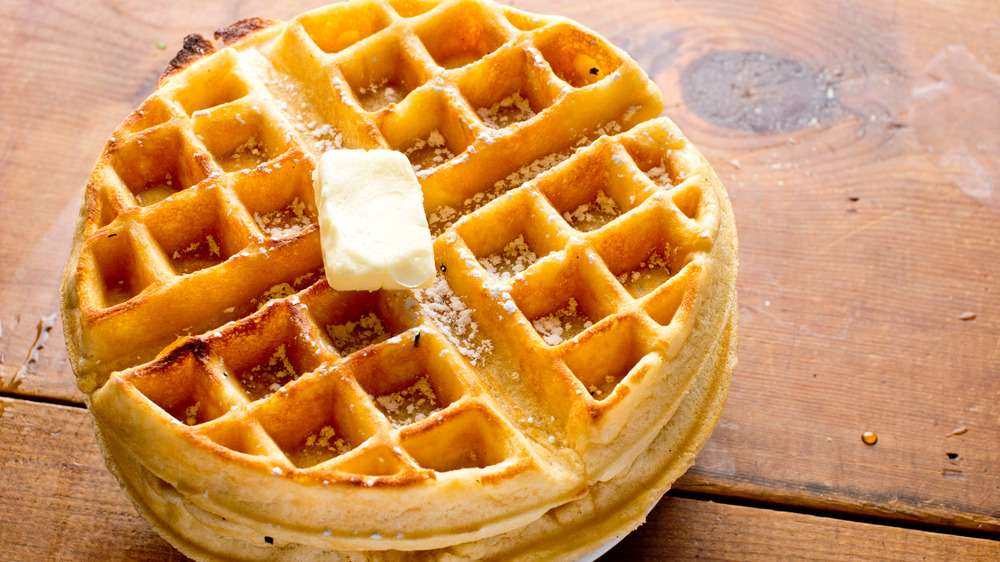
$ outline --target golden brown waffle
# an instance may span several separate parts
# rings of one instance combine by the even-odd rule
[[[191,37],[154,94],[118,128],[92,174],[63,287],[63,315],[70,356],[110,466],[139,508],[178,549],[198,558],[408,557],[399,551],[424,551],[420,557],[576,556],[639,524],[648,508],[690,464],[721,411],[735,350],[736,235],[728,198],[706,161],[660,113],[661,94],[632,60],[597,35],[566,19],[535,16],[485,1],[354,1],[309,11],[288,23],[252,19],[222,33],[227,49]],[[433,288],[414,291],[336,292],[324,281],[312,175],[319,154],[334,148],[396,149],[408,156],[420,180],[440,271]]]

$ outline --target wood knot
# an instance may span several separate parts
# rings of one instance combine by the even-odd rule
[[[813,126],[838,105],[838,91],[834,81],[800,61],[777,55],[753,51],[712,51],[699,58],[683,71],[681,78],[682,95],[687,106],[705,121],[725,127],[756,132],[787,132]]]

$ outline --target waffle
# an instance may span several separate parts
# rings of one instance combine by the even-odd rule
[[[90,177],[63,285],[63,318],[69,354],[109,467],[142,514],[179,550],[198,559],[346,559],[543,558],[579,556],[630,530],[693,460],[720,413],[735,355],[736,232],[726,193],[705,159],[661,113],[663,97],[632,59],[602,38],[567,19],[529,14],[486,1],[353,1],[310,11],[286,23],[254,18],[217,33],[225,48],[191,35],[149,98],[117,128]],[[411,291],[335,292],[324,279],[313,175],[320,154],[338,148],[391,149],[406,154],[420,180],[438,271],[433,287]]]

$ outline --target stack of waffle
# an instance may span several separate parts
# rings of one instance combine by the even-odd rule
[[[662,96],[633,60],[599,36],[564,18],[536,16],[483,0],[354,0],[308,12],[286,23],[252,18],[220,32],[224,48],[192,35],[152,95],[115,131],[90,178],[63,286],[63,316],[70,356],[109,466],[141,513],[178,549],[195,559],[538,559],[579,557],[629,532],[693,461],[719,416],[736,356],[736,233],[728,197],[705,159],[661,113]],[[336,292],[325,281],[313,173],[321,153],[342,148],[399,150],[408,157],[420,182],[439,272],[431,289]]]

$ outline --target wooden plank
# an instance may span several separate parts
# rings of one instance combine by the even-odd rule
[[[0,544],[4,545],[4,558],[11,560],[88,560],[111,559],[144,560],[186,560],[171,547],[141,518],[119,488],[117,482],[105,466],[87,413],[83,408],[54,406],[0,398],[0,498]]]
[[[1000,220],[995,77],[1000,71],[1000,47],[991,34],[1000,6],[986,1],[940,6],[910,0],[893,4],[804,0],[781,3],[720,1],[571,2],[538,0],[515,3],[523,9],[568,15],[600,31],[633,54],[663,88],[671,116],[716,165],[736,208],[741,240],[741,353],[728,404],[718,429],[694,469],[679,483],[679,488],[1000,532],[1000,480],[994,459],[1000,458],[1000,241]],[[286,18],[307,8],[306,1],[198,3],[182,0],[158,7],[132,0],[85,1],[62,6],[16,0],[0,5],[0,231],[0,382],[8,393],[81,402],[62,345],[60,327],[39,331],[39,325],[57,311],[59,274],[68,250],[84,181],[108,134],[153,88],[156,77],[187,32],[206,32],[251,14]],[[877,446],[865,446],[858,437],[868,429],[880,435]],[[958,67],[971,85],[941,72]],[[28,361],[38,342],[45,343],[34,361]]]
[[[181,560],[185,559],[167,544],[134,511],[103,464],[85,409],[43,404],[0,397],[0,466],[3,472],[0,484],[0,541],[5,546],[4,560]],[[786,559],[795,558],[842,560],[874,557],[887,560],[930,558],[962,559],[1000,557],[999,542],[852,522],[829,518],[676,498],[665,498],[650,515],[647,523],[611,551],[603,560],[722,557]]]
[[[723,420],[694,470],[677,485],[681,488],[1000,531],[1000,478],[995,465],[1000,453],[1000,286],[1000,218],[997,194],[973,198],[959,183],[972,181],[952,166],[950,147],[959,147],[1000,186],[996,163],[1000,133],[1000,46],[978,22],[1000,18],[995,2],[956,10],[921,5],[792,2],[779,5],[707,3],[702,9],[671,6],[618,24],[636,44],[653,44],[655,37],[668,37],[674,53],[665,61],[638,49],[673,103],[669,113],[712,160],[728,187],[737,212],[741,247],[741,358]],[[963,58],[947,48],[962,44],[981,63],[986,97],[972,89],[936,82],[927,66],[942,52],[949,66],[962,68]],[[973,131],[954,131],[948,123],[931,119],[920,89],[941,86],[941,104],[968,105],[977,116],[954,116]],[[740,76],[691,75],[707,59],[720,71],[728,69],[739,50],[766,55],[763,62],[738,58]],[[692,104],[691,91],[709,91],[716,86],[720,105]],[[723,92],[735,83],[746,89],[735,107]],[[685,21],[664,33],[641,21]],[[860,433],[871,430],[880,437],[875,447],[862,444]],[[773,119],[757,123],[751,117],[758,108]],[[966,135],[979,135],[974,147]]]
[[[645,524],[627,537],[601,560],[660,560],[723,559],[746,560],[820,560],[843,561],[868,560],[991,560],[1000,556],[1000,542],[841,520],[833,518],[678,498],[668,497],[663,499],[649,516]]]

